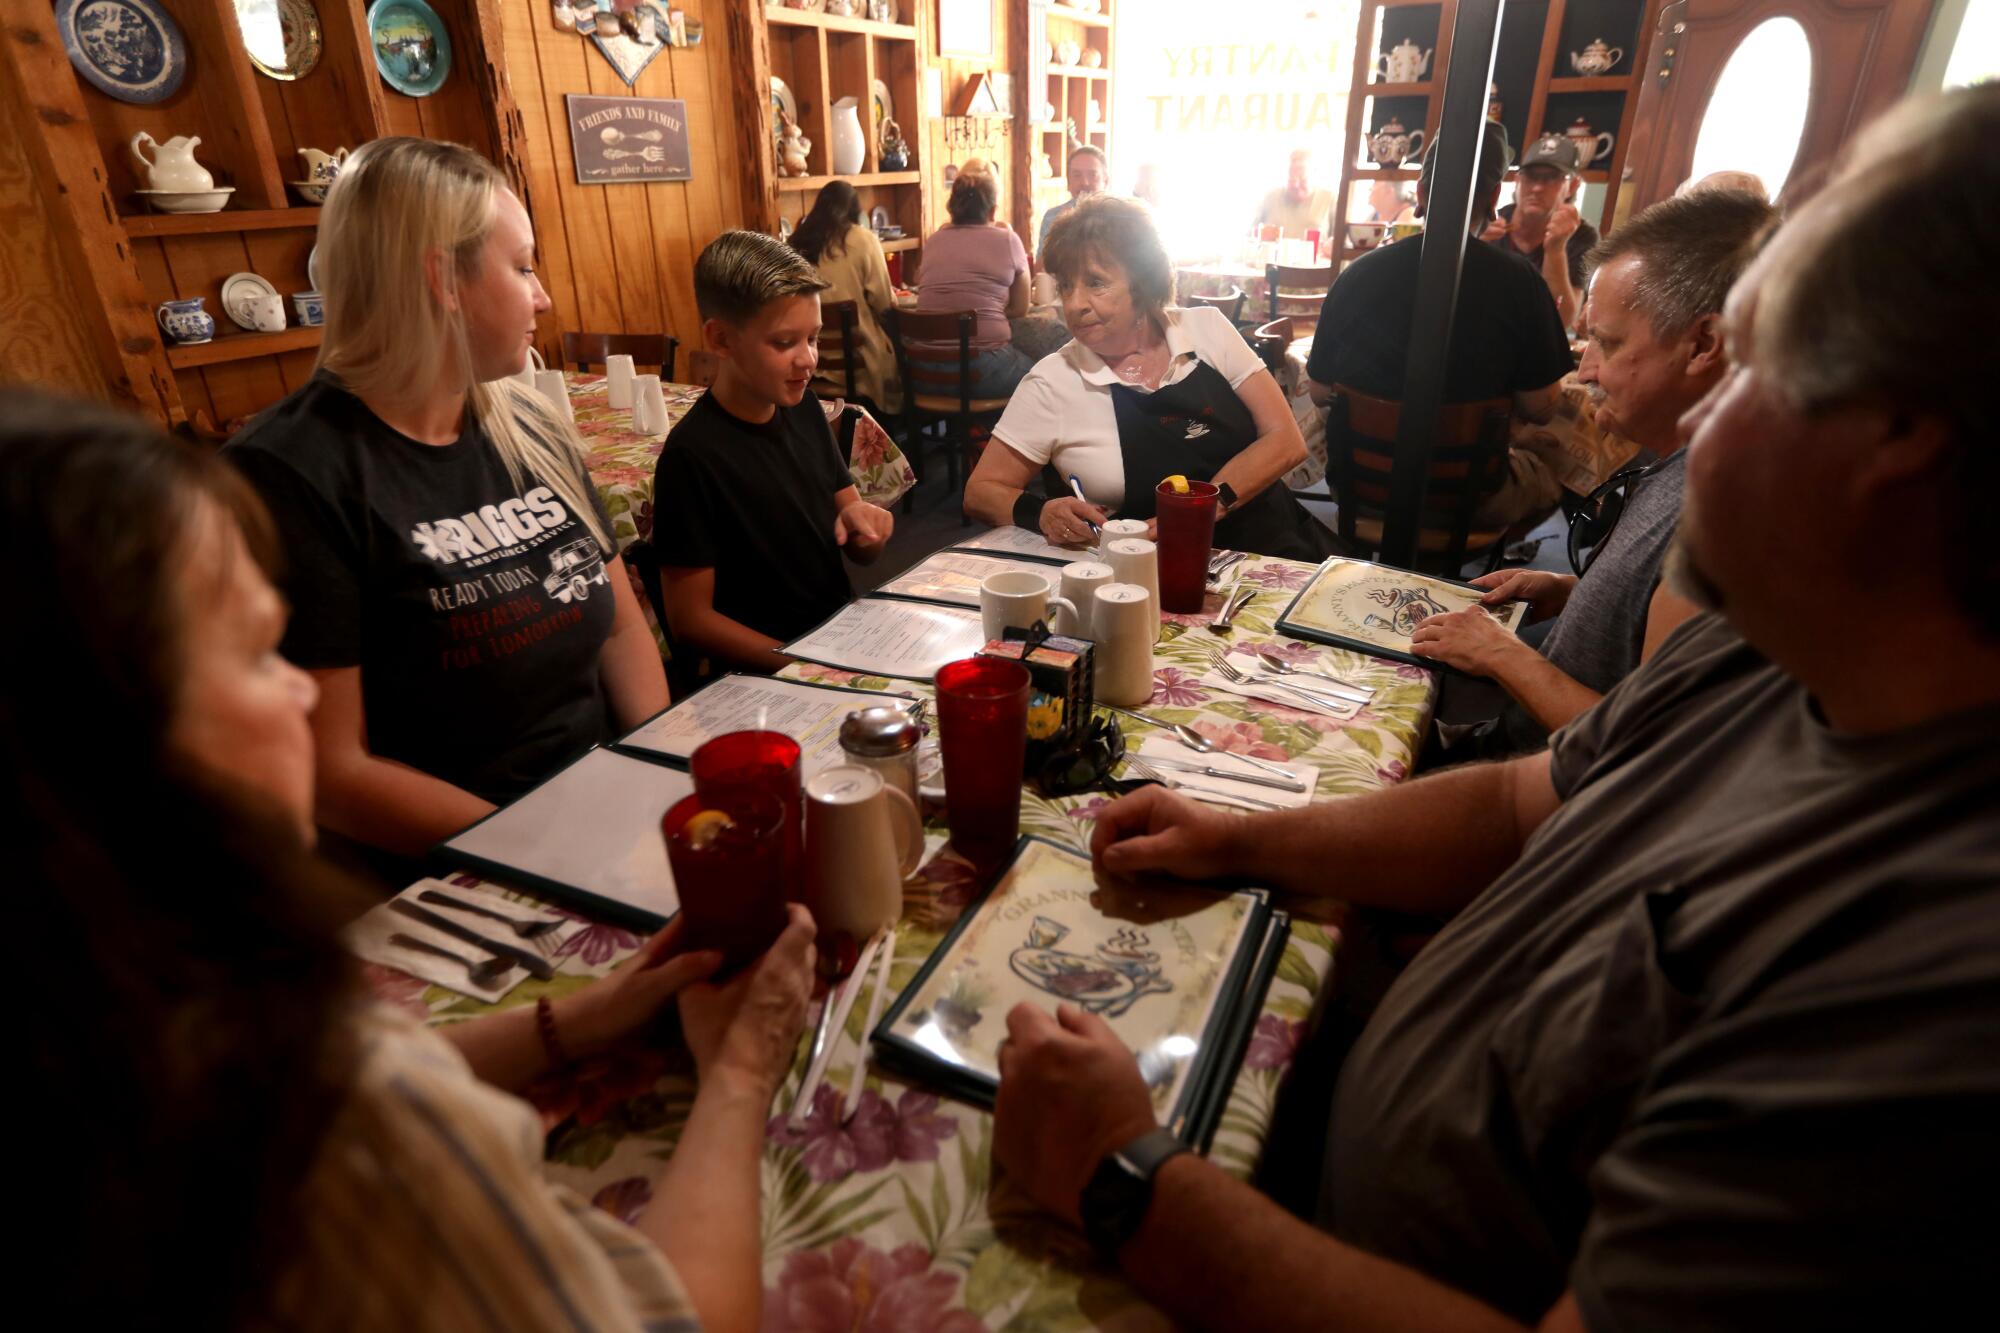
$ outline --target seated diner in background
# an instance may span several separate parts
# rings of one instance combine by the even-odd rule
[[[1594,249],[1588,310],[1591,336],[1577,377],[1594,397],[1598,428],[1650,450],[1655,462],[1619,475],[1572,522],[1611,526],[1592,537],[1589,564],[1578,574],[1504,569],[1473,580],[1491,606],[1518,599],[1531,603],[1530,622],[1557,618],[1537,649],[1478,608],[1432,616],[1416,628],[1412,652],[1501,684],[1510,700],[1499,716],[1477,723],[1439,723],[1426,757],[1433,764],[1524,753],[1545,743],[1549,734],[1574,719],[1639,666],[1695,607],[1661,584],[1662,561],[1678,521],[1686,461],[1678,421],[1710,392],[1728,370],[1722,334],[1723,302],[1778,221],[1771,206],[1743,193],[1707,192],[1663,201],[1637,215]],[[1447,676],[1442,689],[1451,692],[1460,678]]]
[[[1445,376],[1444,402],[1457,404],[1509,397],[1517,419],[1538,422],[1549,420],[1558,383],[1573,365],[1562,320],[1541,278],[1525,263],[1475,239],[1491,218],[1511,152],[1502,126],[1487,120],[1472,201],[1472,235],[1467,239]],[[1418,243],[1393,244],[1366,252],[1343,269],[1325,296],[1307,363],[1308,390],[1315,404],[1329,404],[1336,386],[1401,402],[1422,247],[1444,239],[1432,230]],[[1473,516],[1481,528],[1505,528],[1548,514],[1563,491],[1556,466],[1538,452],[1531,438],[1509,449],[1509,475]],[[1435,142],[1426,151],[1417,187],[1417,209],[1425,210],[1438,151]]]
[[[286,546],[284,590],[294,612],[284,644],[288,659],[314,674],[318,821],[363,846],[410,858],[526,791],[591,747],[667,706],[667,680],[583,458],[581,439],[538,393],[515,382],[549,300],[533,271],[534,241],[528,214],[500,171],[466,147],[415,138],[380,138],[355,151],[328,196],[318,229],[326,319],[315,373],[306,384],[256,417],[225,450],[270,507]]]
[[[1983,208],[2000,194],[2000,86],[1908,104],[1864,131],[1846,165],[1778,234],[1728,296],[1729,373],[1685,420],[1688,482],[1669,578],[1706,610],[1535,756],[1454,770],[1367,795],[1241,818],[1151,786],[1099,812],[1092,847],[1103,874],[1214,878],[1449,918],[1390,987],[1339,1068],[1317,1229],[1213,1164],[1157,1138],[1152,1097],[1132,1053],[1095,1014],[1016,1005],[1001,1052],[993,1158],[1032,1199],[1076,1222],[1171,1319],[1204,1328],[1391,1330],[1897,1328],[1952,1327],[1985,1298],[1994,1245],[1992,1129],[2000,1104],[2000,572],[1984,522],[2000,478],[1988,397],[2000,369],[1994,341],[1964,336],[2000,307],[2000,273]]]
[[[1598,232],[1565,195],[1580,180],[1579,149],[1568,136],[1553,133],[1540,136],[1523,152],[1515,184],[1515,201],[1500,208],[1481,234],[1486,241],[1525,260],[1544,279],[1566,328],[1576,325],[1586,278],[1585,257],[1598,240]]]
[[[654,539],[662,566],[663,598],[676,651],[705,657],[737,670],[773,673],[790,662],[778,649],[834,614],[852,595],[841,556],[872,564],[893,531],[893,515],[861,498],[809,383],[817,363],[822,280],[801,255],[782,242],[760,233],[738,230],[723,233],[698,256],[693,283],[707,347],[717,358],[716,379],[671,431],[656,463]]]
[[[1333,191],[1314,187],[1312,181],[1312,156],[1309,150],[1299,148],[1289,155],[1286,185],[1265,195],[1253,218],[1253,228],[1276,227],[1280,238],[1304,239],[1308,231],[1319,231],[1323,237],[1327,236],[1333,218],[1335,201]]]
[[[3,815],[31,948],[23,956],[27,994],[64,997],[25,1027],[38,1116],[62,1128],[76,1152],[28,1154],[36,1197],[62,1197],[89,1225],[29,1228],[26,1263],[65,1292],[88,1293],[89,1322],[121,1327],[459,1330],[467,1327],[756,1329],[761,1307],[759,1166],[769,1102],[792,1059],[812,981],[812,920],[796,906],[786,935],[726,985],[709,984],[718,953],[677,953],[680,931],[669,926],[607,977],[533,1005],[431,1028],[371,999],[336,933],[370,898],[314,856],[314,680],[278,655],[287,612],[267,573],[289,541],[241,478],[212,454],[101,405],[0,389],[0,500],[9,537],[63,574],[22,587],[15,602],[37,629],[0,644],[0,730],[12,787]],[[557,1065],[642,1041],[672,1009],[700,1078],[691,1117],[631,1226],[545,1176],[541,1113],[514,1095]]]
[[[1056,221],[1067,214],[1082,200],[1105,191],[1108,172],[1104,152],[1093,145],[1083,144],[1070,149],[1066,164],[1066,180],[1070,198],[1044,211],[1037,235],[1037,255],[1046,244],[1050,230]]]
[[[1030,306],[1029,260],[1020,239],[1011,228],[993,225],[999,187],[988,170],[960,171],[945,202],[951,220],[925,242],[916,312],[930,314],[972,310],[977,317],[970,344],[973,399],[1007,397],[1033,364],[1026,354],[1011,345],[1011,320],[1026,315]],[[954,343],[912,343],[913,360],[927,368],[958,372],[960,348]]]
[[[880,239],[862,220],[860,197],[848,181],[836,179],[821,188],[810,211],[790,236],[789,244],[811,263],[826,286],[820,301],[853,301],[856,307],[854,376],[856,393],[866,406],[892,416],[901,412],[904,402],[893,350],[883,324],[884,313],[895,307],[894,293]]]
[[[964,512],[991,525],[1028,527],[1058,545],[1082,545],[1108,517],[1154,520],[1156,486],[1174,473],[1227,488],[1213,534],[1216,547],[1314,561],[1331,552],[1332,534],[1309,514],[1279,479],[1306,457],[1296,420],[1274,378],[1220,310],[1172,307],[1172,271],[1147,209],[1134,202],[1101,195],[1078,204],[1051,233],[1041,261],[1057,283],[1064,319],[1075,339],[1037,364],[1015,393],[966,486]],[[1046,466],[1081,485],[1084,497],[1041,494],[1036,479]]]

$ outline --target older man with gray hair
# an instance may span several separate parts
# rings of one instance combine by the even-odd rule
[[[1530,603],[1532,622],[1559,616],[1539,652],[1478,608],[1436,616],[1417,627],[1413,651],[1501,684],[1510,701],[1497,717],[1475,724],[1440,724],[1428,765],[1524,753],[1580,714],[1638,666],[1695,608],[1659,585],[1662,560],[1678,519],[1684,472],[1678,421],[1718,383],[1727,367],[1721,327],[1723,302],[1778,219],[1769,205],[1741,193],[1707,192],[1662,202],[1642,212],[1591,252],[1590,339],[1577,376],[1594,394],[1598,428],[1651,450],[1658,462],[1620,475],[1590,497],[1574,520],[1591,551],[1579,575],[1523,570],[1500,571],[1477,579],[1490,606],[1518,599]]]
[[[1730,370],[1688,418],[1686,499],[1674,559],[1682,586],[1719,612],[1685,622],[1640,670],[1533,756],[1450,771],[1364,796],[1242,818],[1149,786],[1099,812],[1092,843],[1102,873],[1221,877],[1450,919],[1389,989],[1340,1069],[1318,1231],[1159,1132],[1139,1064],[1107,1023],[1073,1008],[1014,1007],[1001,1054],[993,1154],[1016,1188],[1073,1220],[1174,1318],[1199,1327],[1372,1330],[1918,1328],[1957,1326],[1985,1295],[2000,1234],[1993,1128],[2000,1114],[2000,560],[1982,527],[2000,482],[1991,400],[2000,358],[1978,331],[2000,307],[2000,263],[1989,234],[2000,187],[2000,85],[1906,106],[1867,131],[1830,185],[1790,220],[1731,293],[1724,318]]]

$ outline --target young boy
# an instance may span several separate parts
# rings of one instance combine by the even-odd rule
[[[851,596],[840,554],[865,565],[878,557],[894,526],[890,513],[860,499],[809,383],[816,366],[822,283],[812,265],[788,246],[766,234],[726,231],[703,251],[695,268],[695,292],[707,345],[719,358],[715,382],[671,432],[656,467],[654,540],[662,563],[665,604],[677,648],[741,670],[773,672],[790,662],[778,649],[836,612]]]

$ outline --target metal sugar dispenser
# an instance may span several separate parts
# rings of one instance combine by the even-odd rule
[[[870,707],[849,713],[840,727],[839,739],[846,761],[875,769],[887,785],[901,791],[914,803],[919,803],[917,750],[922,733],[918,724],[901,708],[883,705]]]

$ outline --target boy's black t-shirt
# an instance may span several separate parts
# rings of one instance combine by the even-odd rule
[[[852,595],[834,532],[837,493],[855,483],[840,457],[819,402],[809,391],[798,405],[778,408],[770,422],[755,424],[739,419],[720,406],[711,390],[698,399],[669,435],[656,466],[654,541],[664,566],[715,570],[714,607],[720,614],[782,642],[796,638],[833,615]]]
[[[535,477],[516,486],[496,451],[474,424],[453,444],[435,447],[402,436],[326,375],[317,377],[267,411],[228,444],[225,455],[249,478],[273,513],[285,556],[285,590],[293,609],[282,652],[308,670],[360,666],[370,752],[428,772],[498,804],[516,797],[610,734],[599,659],[615,615],[607,559],[586,522]]]

